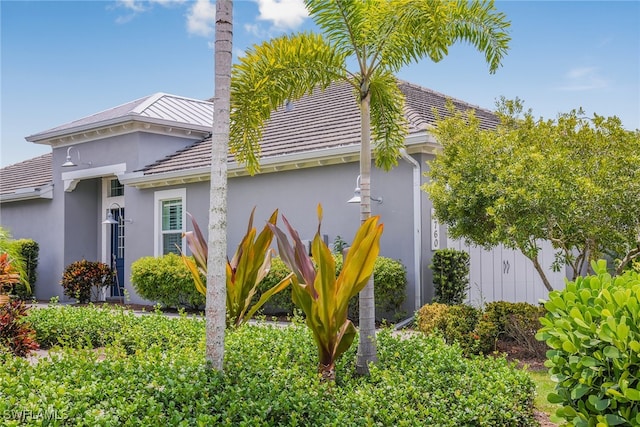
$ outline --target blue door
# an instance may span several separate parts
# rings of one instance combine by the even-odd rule
[[[110,225],[111,229],[111,249],[110,254],[111,262],[111,266],[116,272],[116,279],[111,288],[111,297],[120,297],[124,296],[123,292],[124,286],[124,266],[125,234],[124,208],[114,208],[110,210],[113,217],[118,223]]]

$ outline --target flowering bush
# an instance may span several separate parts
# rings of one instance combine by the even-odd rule
[[[114,282],[115,275],[112,269],[106,264],[99,262],[95,262],[84,260],[77,261],[67,266],[64,272],[61,284],[63,286],[65,295],[76,299],[81,303],[90,302],[92,295],[96,300],[101,287],[110,285]]]

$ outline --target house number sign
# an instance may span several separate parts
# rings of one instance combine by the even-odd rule
[[[431,250],[434,251],[440,249],[440,226],[435,216],[435,209],[431,208]]]

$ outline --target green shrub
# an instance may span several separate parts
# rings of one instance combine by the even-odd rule
[[[19,357],[23,357],[29,355],[31,351],[38,348],[38,344],[35,339],[35,332],[28,323],[25,322],[27,314],[27,308],[23,301],[10,301],[12,302],[0,305],[0,353],[7,352]]]
[[[76,299],[81,303],[89,302],[92,298],[97,299],[99,292],[103,286],[110,286],[113,282],[115,276],[113,270],[107,265],[100,262],[83,260],[72,263],[65,268],[61,282],[65,295]]]
[[[435,251],[430,267],[433,274],[433,281],[435,292],[434,302],[437,302],[452,305],[458,305],[463,303],[466,297],[469,286],[469,270],[470,258],[467,252],[450,249],[441,249]]]
[[[25,279],[29,284],[30,290],[23,283],[17,284],[14,288],[14,293],[22,299],[26,299],[32,296],[35,292],[34,288],[37,277],[37,271],[39,251],[39,247],[38,243],[30,239],[21,239],[15,241],[12,243],[20,260],[24,267]]]
[[[449,345],[456,341],[467,355],[483,353],[487,354],[495,350],[496,326],[486,318],[479,309],[468,305],[449,305],[438,303],[432,303],[421,307],[416,314],[418,329],[426,334],[431,334],[438,331]]]
[[[119,334],[126,335],[130,330],[135,338],[125,338],[132,348],[126,349],[118,340],[99,351],[58,349],[35,364],[10,356],[0,356],[0,412],[6,425],[44,425],[43,420],[25,420],[25,414],[45,414],[51,418],[49,425],[106,426],[118,425],[153,426],[161,425],[282,426],[286,425],[331,426],[526,426],[535,425],[532,406],[534,386],[526,372],[517,369],[503,358],[464,358],[458,346],[446,346],[440,338],[420,336],[399,337],[384,329],[378,335],[378,363],[372,366],[370,377],[356,377],[354,371],[356,346],[352,346],[337,363],[338,381],[332,385],[321,383],[316,372],[317,353],[311,333],[301,324],[281,329],[253,324],[228,332],[225,340],[225,373],[221,375],[207,366],[204,356],[204,321],[190,318],[169,318],[158,315],[133,316],[119,310],[100,310],[93,307],[53,307],[47,310],[48,323],[64,325],[63,316],[85,317],[98,333],[107,319],[124,325]],[[101,317],[99,322],[89,320],[95,316]],[[41,311],[35,309],[28,318]],[[122,313],[125,320],[117,322]]]
[[[377,257],[374,268],[374,282],[375,298],[376,320],[380,321],[387,320],[394,322],[400,320],[406,313],[400,310],[403,303],[406,297],[406,289],[407,279],[405,266],[399,261],[390,258],[382,257]],[[349,318],[356,320],[359,318],[359,300],[357,296],[350,301],[349,310]],[[340,261],[340,269],[342,256],[336,256]]]
[[[279,257],[273,257],[271,264],[271,268],[268,274],[259,284],[256,294],[253,298],[254,303],[257,302],[262,294],[276,285],[290,273],[289,269]],[[295,306],[292,301],[291,293],[291,289],[287,288],[282,291],[271,296],[269,300],[263,308],[263,311],[272,314],[292,314]]]
[[[605,260],[591,263],[595,275],[577,278],[574,282],[568,282],[564,290],[551,292],[545,306],[548,312],[541,322],[543,326],[536,337],[545,341],[551,349],[547,353],[547,365],[553,379],[557,381],[556,392],[547,396],[550,402],[563,405],[556,413],[571,425],[579,426],[622,425],[640,426],[640,278],[637,272],[628,271],[614,279],[607,273]]]
[[[489,302],[485,308],[485,315],[488,321],[492,322],[496,326],[497,335],[500,339],[517,343],[519,347],[530,356],[539,357],[544,357],[547,348],[545,344],[535,339],[535,336],[540,326],[539,319],[545,315],[546,311],[544,307],[522,302],[515,303],[503,301]]]
[[[199,308],[203,307],[205,303],[205,296],[199,293],[196,288],[193,279],[189,270],[183,262],[180,256],[171,253],[160,257],[144,257],[137,260],[131,265],[131,279],[133,287],[140,296],[146,299],[158,302],[168,307],[176,307]]]
[[[416,313],[416,323],[418,330],[428,335],[434,332],[443,321],[443,319],[447,316],[449,305],[438,303],[432,303],[422,306]]]

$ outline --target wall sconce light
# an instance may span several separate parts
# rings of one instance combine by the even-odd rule
[[[68,147],[67,152],[66,161],[60,166],[65,167],[74,167],[78,165],[71,160],[71,156],[70,153],[72,148],[76,151],[78,159],[78,163],[83,164],[85,164],[91,166],[92,164],[91,162],[81,163],[80,162],[80,154],[78,149],[73,146],[69,146],[71,147]]]
[[[113,217],[113,215],[111,211],[111,208],[115,206],[119,209],[122,209],[120,205],[119,204],[114,202],[107,208],[108,213],[106,219],[101,223],[111,225],[119,224],[119,221]],[[126,219],[122,218],[123,223],[124,222],[133,223],[133,219]]]
[[[360,177],[360,175],[358,175],[356,183],[356,187],[354,191],[354,196],[346,202],[349,203],[360,203],[361,201]],[[377,202],[378,204],[382,204],[383,200],[382,196],[378,197],[370,196],[370,200]]]

